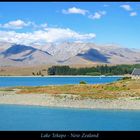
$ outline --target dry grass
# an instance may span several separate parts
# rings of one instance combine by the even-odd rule
[[[48,68],[52,66],[53,65],[36,65],[34,66],[8,66],[0,67],[0,75],[3,76],[33,76],[32,72],[33,74],[33,72],[36,73],[40,71],[42,71],[40,72],[44,75],[48,75],[47,70]],[[97,66],[97,64],[92,64],[94,65],[88,64],[90,65],[86,65],[82,64],[84,65],[70,65],[70,67],[75,68],[80,68],[84,67],[82,68],[86,67]]]
[[[18,66],[13,66],[9,67],[11,66],[4,67],[0,67],[0,75],[3,76],[33,76],[32,72],[36,73],[40,71],[45,75],[47,75],[47,72],[48,67],[49,67],[51,66],[47,65],[42,66],[44,65],[41,65],[37,66],[20,66],[22,67]],[[43,71],[44,70],[45,70],[47,71]]]
[[[115,99],[121,97],[140,97],[140,80],[134,80],[128,79],[130,80],[123,80],[108,84],[98,85],[89,85],[85,84],[73,85],[52,86],[31,87],[23,87],[19,88],[22,89],[16,93],[20,94],[37,93],[43,93],[57,95],[64,94],[68,94],[79,95],[80,98],[88,98],[101,99],[105,98],[106,99]]]

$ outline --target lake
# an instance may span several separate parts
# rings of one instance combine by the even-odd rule
[[[91,76],[62,76],[64,77],[60,76],[54,77],[49,76],[47,77],[0,77],[0,87],[4,87],[17,86],[40,86],[51,85],[55,85],[72,84],[79,84],[80,81],[84,81],[88,83],[89,84],[98,84],[109,83],[117,80],[122,78],[123,77],[115,76],[109,76],[105,77],[95,76],[97,77]]]
[[[122,110],[95,110],[83,109],[53,108],[45,107],[33,106],[11,105],[0,105],[0,130],[53,130],[90,130],[88,131],[97,130],[132,130],[130,131],[136,130],[140,131],[140,111]]]

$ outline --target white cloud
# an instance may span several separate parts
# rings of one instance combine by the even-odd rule
[[[14,21],[9,21],[8,23],[2,24],[0,26],[1,28],[14,29],[22,29],[24,27],[29,26],[33,23],[31,22],[25,22],[22,20],[19,19]]]
[[[42,29],[48,27],[48,24],[46,23],[41,24],[37,24],[31,21],[26,22],[22,20],[18,19],[19,20],[10,21],[4,24],[0,24],[0,28],[9,29],[17,30],[18,29],[22,29],[26,27],[29,27],[35,29]]]
[[[95,12],[94,15],[89,15],[89,18],[94,19],[100,19],[101,18],[101,14],[100,14],[97,12]]]
[[[121,5],[120,7],[127,11],[131,11],[132,10],[131,6],[126,4],[127,5]]]
[[[132,12],[131,11],[130,16],[137,16],[137,12]]]
[[[92,19],[99,19],[106,14],[106,11],[98,11],[100,12],[96,12],[92,15],[87,16]]]
[[[80,14],[84,15],[89,12],[88,11],[88,10],[78,8],[74,7],[73,7],[71,8],[70,8],[66,10],[63,9],[62,12],[64,14]]]
[[[48,41],[49,42],[53,42],[61,40],[69,39],[82,40],[92,39],[95,38],[96,35],[92,33],[86,34],[81,34],[74,31],[68,28],[64,29],[65,28],[47,28],[45,29],[47,32],[46,36]]]
[[[109,7],[111,5],[107,4],[104,4],[103,7]]]
[[[67,29],[63,28],[46,28],[44,31],[42,30],[35,31],[31,33],[30,32],[24,33],[18,33],[14,31],[0,31],[0,40],[4,42],[16,43],[21,44],[28,45],[36,43],[40,44],[40,45],[44,43],[53,42],[65,41],[71,39],[75,41],[79,40],[81,41],[85,40],[89,40],[94,38],[97,36],[93,33],[85,34],[81,34],[74,31],[68,28]]]
[[[106,15],[106,11],[100,11],[98,12],[102,15]]]
[[[46,23],[42,24],[41,23],[40,27],[44,28],[48,27],[48,24]]]

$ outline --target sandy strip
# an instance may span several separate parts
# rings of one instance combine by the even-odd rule
[[[27,105],[35,105],[53,107],[62,107],[79,108],[98,109],[127,109],[136,110],[140,110],[140,99],[136,99],[136,97],[115,99],[114,100],[106,99],[87,99],[81,100],[77,98],[72,95],[67,95],[69,96],[63,95],[59,96],[59,97],[47,94],[16,94],[15,91],[0,91],[0,104],[8,104]]]

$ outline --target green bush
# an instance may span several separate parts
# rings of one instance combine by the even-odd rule
[[[131,78],[131,77],[123,77],[122,80],[132,79]]]
[[[88,84],[84,81],[80,81],[80,84]]]

